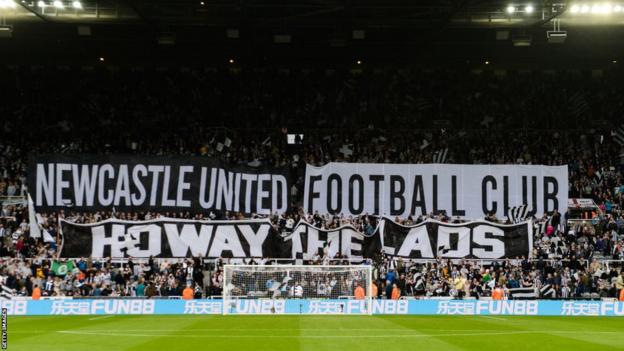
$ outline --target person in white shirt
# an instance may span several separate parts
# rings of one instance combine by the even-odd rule
[[[321,296],[323,296],[327,295],[327,286],[322,282],[320,282],[317,289],[317,294]]]
[[[294,290],[294,297],[297,298],[302,298],[303,296],[303,288],[299,282],[298,282],[295,287]]]

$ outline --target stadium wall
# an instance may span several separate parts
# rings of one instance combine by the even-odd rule
[[[543,300],[505,300],[501,301],[473,300],[373,300],[372,304],[373,314],[428,315],[508,315],[567,316],[624,316],[624,303],[612,301],[579,301]],[[194,300],[106,299],[78,300],[64,299],[62,300],[5,300],[0,303],[1,307],[7,309],[8,315],[155,315],[209,314],[216,315],[223,313],[223,300],[211,299]],[[360,300],[250,300],[237,300],[229,305],[227,313],[236,314],[358,314],[366,313],[365,308],[366,304]]]

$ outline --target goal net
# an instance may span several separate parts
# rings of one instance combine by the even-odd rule
[[[372,314],[371,297],[371,283],[372,271],[370,266],[339,266],[335,265],[325,266],[267,265],[224,265],[223,314]]]

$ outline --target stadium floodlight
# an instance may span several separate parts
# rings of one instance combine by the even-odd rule
[[[0,8],[15,8],[16,6],[15,2],[12,0],[0,0]]]
[[[64,7],[64,6],[63,2],[59,0],[55,0],[53,3],[53,6],[58,9],[63,9]]]
[[[589,13],[590,9],[589,5],[582,5],[580,9],[580,12],[583,13]]]
[[[591,6],[591,11],[593,14],[597,14],[601,13],[602,9],[601,5],[597,4],[595,4]]]
[[[309,265],[224,265],[223,276],[223,314],[365,314],[372,314],[372,266],[358,265],[345,266],[337,265],[318,266]]]
[[[613,8],[614,12],[622,12],[622,6],[620,5],[615,5]]]
[[[82,8],[82,3],[79,1],[73,1],[72,5],[74,9],[82,9],[83,7]]]
[[[576,4],[572,5],[570,9],[571,13],[575,14],[580,12],[580,6]]]
[[[534,7],[530,4],[528,4],[525,8],[525,13],[529,14],[533,13],[534,9]]]
[[[37,5],[38,7],[43,9],[44,8],[48,5],[44,2],[46,1],[40,1],[42,0],[38,1]]]
[[[509,5],[506,9],[507,13],[509,14],[513,14],[516,10],[516,9],[513,5]]]

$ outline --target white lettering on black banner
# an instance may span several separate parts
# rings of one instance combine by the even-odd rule
[[[199,212],[210,210],[265,214],[285,212],[289,203],[289,187],[286,169],[258,169],[247,167],[224,165],[217,161],[206,158],[192,157],[151,157],[76,155],[38,155],[31,158],[28,173],[29,188],[37,209],[42,211],[68,207],[83,210],[110,210],[113,206],[118,210],[149,210],[153,211],[190,210]]]

